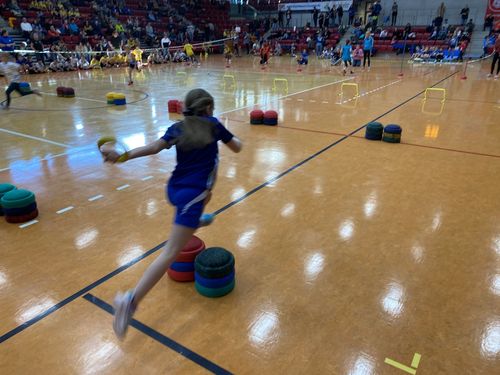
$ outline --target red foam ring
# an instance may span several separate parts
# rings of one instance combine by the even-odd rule
[[[186,272],[181,272],[175,271],[170,268],[168,268],[167,273],[172,280],[180,282],[191,282],[195,280],[194,271]]]

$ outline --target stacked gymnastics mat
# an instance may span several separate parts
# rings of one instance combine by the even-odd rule
[[[4,214],[3,208],[1,204],[1,198],[7,193],[11,191],[16,189],[16,187],[14,185],[6,183],[2,184],[0,184],[0,216],[3,216]]]
[[[382,140],[382,139],[384,128],[382,124],[378,122],[372,122],[367,125],[365,134],[365,138],[369,140]]]
[[[167,103],[168,107],[168,111],[169,113],[173,113],[182,114],[183,110],[183,102],[178,100],[169,100]]]
[[[229,293],[234,289],[235,283],[235,260],[233,254],[227,250],[219,247],[212,247],[203,251],[196,257],[194,265],[195,267],[195,288],[201,295],[212,298],[221,297]]]
[[[12,189],[1,196],[0,202],[6,221],[10,223],[23,223],[35,219],[38,215],[38,211],[34,193],[30,191],[22,189]]]
[[[199,238],[194,235],[172,264],[167,271],[167,273],[171,279],[181,282],[187,282],[195,280],[194,272],[195,268],[194,265],[195,259],[205,248],[205,243]]]

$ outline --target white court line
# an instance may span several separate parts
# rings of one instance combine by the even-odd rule
[[[34,220],[30,221],[21,225],[19,225],[19,229],[20,227],[21,229],[32,225],[38,223],[38,220]]]
[[[69,206],[67,207],[62,209],[56,212],[57,214],[61,214],[71,210],[75,208],[73,206]]]
[[[117,191],[120,191],[128,188],[129,187],[131,186],[128,184],[124,184],[126,185],[123,185],[119,187],[116,188]]]
[[[297,99],[298,102],[303,102],[303,99],[299,99],[301,98]]]
[[[397,80],[385,85],[364,93],[358,96],[359,97],[354,97],[346,100],[339,103],[335,103],[340,105],[342,104],[345,104],[352,101],[356,99],[358,99],[372,93],[387,87],[400,82],[403,80]]]
[[[0,131],[3,132],[13,135],[24,137],[29,139],[36,140],[55,145],[62,147],[68,148],[73,147],[68,145],[53,141],[43,138],[41,138],[25,134],[1,128],[0,127]]]
[[[314,103],[317,101],[315,100],[309,100],[310,103]]]
[[[92,202],[93,201],[100,199],[104,197],[104,195],[100,194],[89,198],[88,201]]]
[[[328,104],[330,102],[326,101],[322,101],[323,104]]]
[[[149,176],[144,177],[140,180],[145,181],[155,178],[154,177],[150,175],[151,176]]]
[[[165,173],[169,173],[169,171],[165,169],[160,168],[160,169],[157,170],[160,172]]]

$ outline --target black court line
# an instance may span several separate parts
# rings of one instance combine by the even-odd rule
[[[163,242],[137,258],[115,270],[53,306],[44,312],[38,315],[1,336],[0,337],[0,343],[1,343],[21,332],[59,309],[113,277],[134,265],[141,260],[155,253],[163,246],[165,242]],[[267,186],[313,159],[340,143],[349,138],[354,134],[366,127],[371,122],[376,121],[399,108],[424,93],[425,89],[419,92],[415,95],[399,104],[386,112],[365,124],[359,127],[343,137],[281,173],[275,177],[263,183],[245,194],[241,197],[231,202],[214,212],[217,215],[223,212],[247,198],[263,188]],[[454,72],[429,87],[435,87],[459,72]]]
[[[154,340],[169,348],[211,372],[215,374],[228,375],[232,373],[194,352],[182,345],[146,325],[135,319],[131,319],[130,325]],[[112,315],[114,314],[114,310],[112,306],[92,294],[88,293],[83,298],[97,306]]]

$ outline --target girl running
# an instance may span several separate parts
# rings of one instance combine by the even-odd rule
[[[345,75],[350,64],[351,66],[352,64],[351,57],[352,49],[351,42],[348,38],[345,45],[342,49],[342,60],[344,64],[343,74]],[[352,68],[351,68],[349,73],[353,74]]]
[[[147,269],[134,289],[124,293],[118,293],[114,301],[115,313],[113,327],[117,336],[121,339],[125,336],[129,323],[140,302],[161,278],[193,235],[198,227],[208,225],[215,219],[213,214],[203,214],[204,207],[211,198],[211,193],[216,177],[218,161],[218,141],[222,141],[231,150],[236,153],[241,152],[242,142],[230,132],[213,116],[214,106],[214,99],[209,93],[202,89],[194,89],[188,93],[185,99],[186,110],[184,114],[184,120],[175,124],[168,128],[164,136],[152,143],[132,150],[127,153],[128,160],[144,156],[156,154],[175,145],[177,156],[177,164],[167,185],[167,195],[170,203],[176,207],[176,214],[169,238],[162,252]],[[104,161],[116,163],[120,155],[114,151],[103,151]]]
[[[126,47],[126,53],[128,65],[128,75],[129,79],[128,86],[133,85],[133,71],[137,69],[138,71],[138,65],[136,59],[136,55],[131,51],[129,47]]]
[[[0,72],[5,78],[8,84],[8,86],[5,92],[6,96],[6,99],[4,107],[5,109],[9,109],[11,101],[11,92],[16,91],[22,96],[31,94],[42,95],[37,91],[32,89],[29,93],[21,90],[21,78],[20,76],[21,66],[12,60],[11,56],[7,53],[2,53],[1,55]]]

